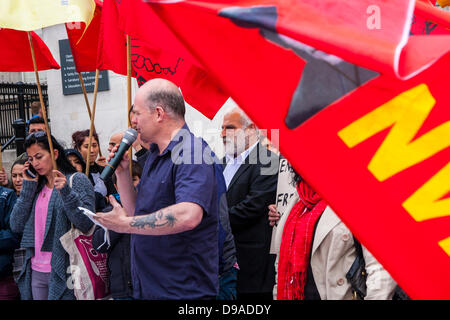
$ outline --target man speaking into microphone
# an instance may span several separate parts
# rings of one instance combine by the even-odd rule
[[[218,291],[218,240],[217,236],[218,218],[217,184],[215,176],[214,162],[207,156],[213,154],[205,142],[191,133],[184,120],[185,106],[183,97],[179,89],[172,83],[163,79],[154,79],[141,86],[135,96],[132,121],[143,142],[150,144],[149,152],[137,190],[133,186],[132,179],[129,174],[129,159],[126,153],[115,170],[122,208],[113,197],[109,197],[114,209],[110,212],[97,214],[97,220],[107,228],[117,232],[131,234],[131,270],[133,286],[133,299],[215,299]],[[118,148],[116,145],[109,157],[112,160]]]

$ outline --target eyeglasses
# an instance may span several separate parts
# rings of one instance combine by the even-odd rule
[[[26,137],[25,142],[28,142],[30,139],[35,138],[37,140],[43,137],[46,137],[46,132],[44,131],[38,131],[31,133]]]

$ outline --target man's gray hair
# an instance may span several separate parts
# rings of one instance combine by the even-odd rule
[[[178,118],[184,119],[185,113],[185,104],[184,99],[180,91],[176,92],[170,90],[158,89],[160,90],[155,90],[150,93],[147,98],[147,104],[150,109],[154,109],[158,105],[162,106],[166,112],[175,114]]]
[[[247,127],[254,123],[245,113],[241,108],[237,107],[233,107],[230,111],[226,113],[226,115],[231,114],[236,112],[240,114],[241,118],[241,122],[244,127]]]

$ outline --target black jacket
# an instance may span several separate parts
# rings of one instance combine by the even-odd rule
[[[232,178],[227,190],[227,199],[229,210],[230,223],[235,241],[237,253],[237,259],[240,269],[238,273],[237,286],[238,293],[257,293],[272,292],[275,280],[274,257],[270,253],[270,247],[272,232],[272,228],[269,224],[268,217],[268,205],[275,203],[278,175],[279,157],[269,151],[259,143],[258,143]]]
[[[148,151],[147,149],[142,147],[142,149],[137,152],[136,152],[135,156],[136,156],[137,161],[141,167],[142,168],[144,168],[146,160],[148,156]]]
[[[13,265],[13,257],[15,249],[19,247],[20,239],[20,235],[13,233],[10,226],[10,215],[17,199],[17,197],[14,191],[0,186],[0,279],[12,275]]]
[[[133,292],[132,289],[131,275],[130,260],[130,234],[122,234],[109,230],[110,240],[111,244],[108,250],[107,248],[107,244],[102,245],[104,242],[104,230],[98,226],[97,226],[94,232],[92,240],[93,248],[99,252],[108,254],[109,283],[112,297],[115,298],[119,298],[132,297]]]

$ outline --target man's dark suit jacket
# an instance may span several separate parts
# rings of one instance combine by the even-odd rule
[[[262,293],[272,292],[275,278],[274,262],[273,255],[269,254],[272,230],[268,220],[268,205],[275,203],[276,197],[279,157],[258,143],[234,175],[227,189],[227,198],[229,210],[231,228],[235,239],[239,268],[237,286],[238,293]]]

